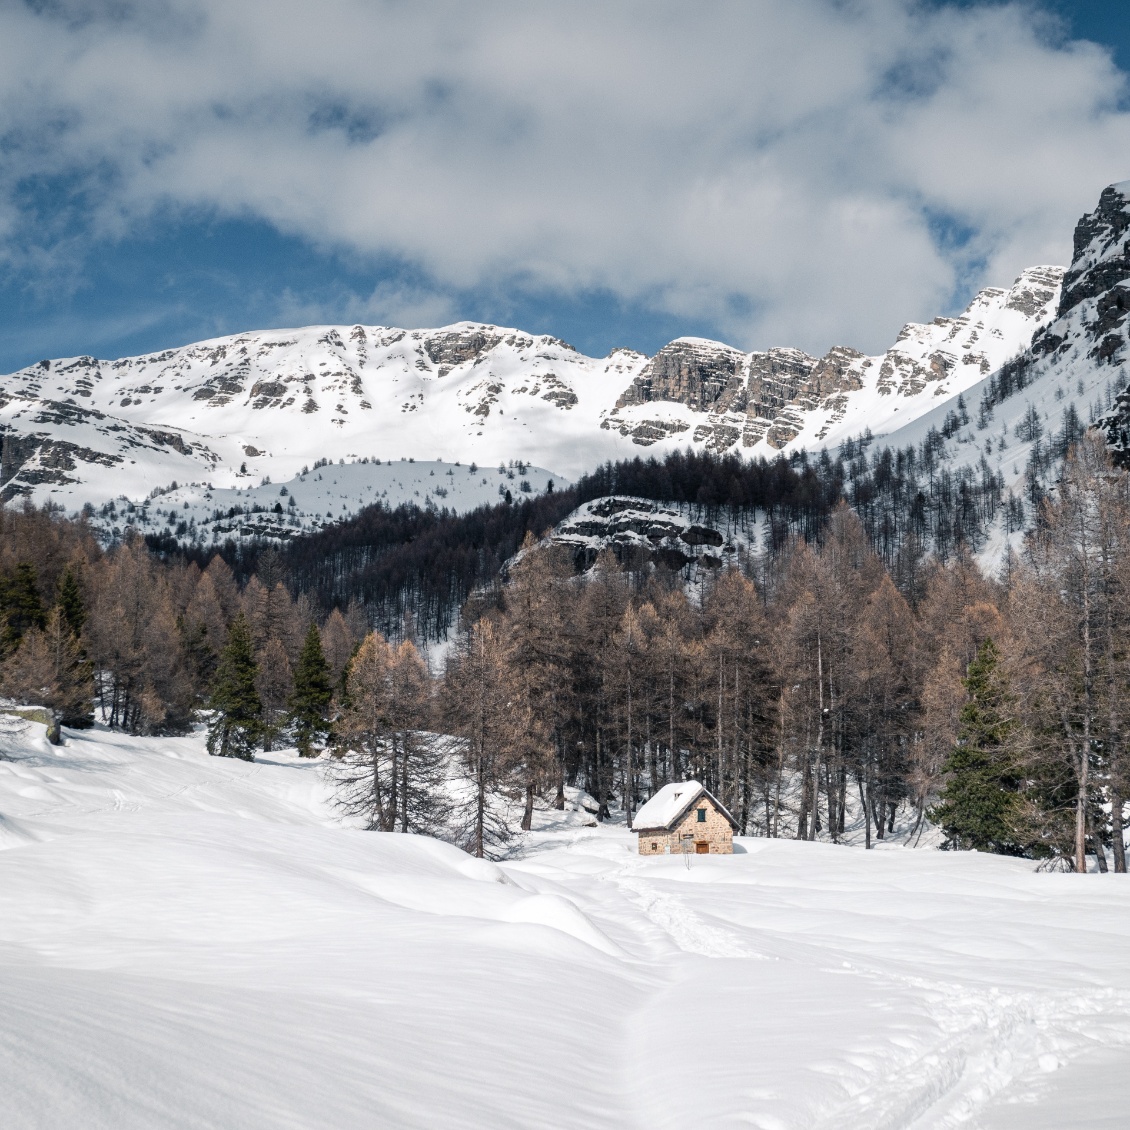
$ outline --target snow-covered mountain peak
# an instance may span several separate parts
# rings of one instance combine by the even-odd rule
[[[746,354],[720,343],[694,338],[676,339],[648,362],[608,416],[607,424],[643,444],[676,436],[718,450],[753,448],[788,450],[836,442],[866,430],[885,431],[927,410],[939,399],[959,394],[1026,348],[1035,330],[1054,317],[1063,268],[1043,266],[1026,269],[1009,288],[983,288],[958,317],[940,317],[929,323],[907,323],[885,355],[870,357],[846,346],[836,346],[819,359],[791,347]]]
[[[136,504],[175,481],[200,489],[246,491],[248,482],[286,483],[317,461],[382,464],[403,458],[488,465],[522,463],[566,481],[609,459],[691,445],[755,455],[819,446],[861,433],[886,431],[966,388],[1022,350],[1054,312],[1060,271],[1034,267],[1008,289],[986,288],[959,317],[908,325],[888,352],[874,358],[840,345],[818,358],[790,346],[750,352],[698,337],[679,337],[650,357],[629,349],[614,349],[604,358],[587,357],[559,338],[474,321],[418,330],[355,324],[244,332],[134,357],[106,361],[87,356],[44,361],[0,379],[0,498],[58,502],[68,510],[122,500]]]

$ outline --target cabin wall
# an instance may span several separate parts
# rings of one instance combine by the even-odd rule
[[[707,798],[695,804],[674,829],[667,833],[638,833],[638,852],[641,856],[683,852],[683,834],[692,836],[686,849],[693,855],[696,843],[705,842],[709,845],[709,854],[733,854],[733,830],[729,822]],[[699,808],[706,808],[706,822],[698,822],[697,812]]]

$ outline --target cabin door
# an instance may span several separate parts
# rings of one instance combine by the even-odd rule
[[[709,843],[700,841],[695,843],[695,854],[709,854]]]

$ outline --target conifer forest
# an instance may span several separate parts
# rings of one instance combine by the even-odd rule
[[[46,704],[54,731],[99,719],[130,733],[176,733],[205,720],[211,754],[248,759],[286,744],[309,756],[328,749],[342,808],[376,830],[431,832],[488,857],[531,820],[535,798],[563,806],[566,785],[580,786],[597,799],[599,820],[618,810],[627,817],[667,782],[695,777],[723,801],[747,836],[839,839],[851,812],[861,813],[869,846],[892,832],[897,814],[942,828],[947,846],[1029,857],[1058,869],[1126,869],[1121,829],[1130,776],[1130,475],[1112,463],[1101,436],[1088,432],[1071,440],[1056,489],[1001,502],[991,482],[932,480],[922,451],[868,456],[866,442],[830,458],[753,463],[701,454],[609,465],[565,491],[460,517],[381,507],[289,547],[231,545],[209,557],[134,538],[103,547],[84,523],[30,507],[0,511],[3,628],[0,695]],[[591,560],[541,535],[583,500],[620,494],[692,504],[701,514],[763,522],[764,548],[722,568],[672,568],[605,549]],[[973,555],[996,505],[1034,508],[1037,519],[1022,553],[1010,553],[999,577],[984,576]]]

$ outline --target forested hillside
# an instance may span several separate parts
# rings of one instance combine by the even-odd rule
[[[995,528],[1003,541],[1024,528],[1044,494],[1044,484],[1082,428],[1054,438],[1040,450],[1048,453],[1027,499],[1004,492],[1002,479],[985,463],[954,468],[945,462],[947,443],[962,424],[958,406],[953,419],[930,431],[920,443],[895,451],[865,437],[845,443],[837,452],[753,460],[693,451],[606,464],[567,489],[456,515],[432,508],[371,506],[353,518],[279,548],[268,542],[229,542],[218,550],[242,581],[254,574],[264,553],[284,569],[292,588],[324,607],[364,604],[371,623],[387,635],[398,636],[407,617],[423,640],[445,639],[465,602],[477,588],[493,585],[528,533],[540,539],[583,502],[616,495],[685,505],[702,521],[737,520],[764,525],[768,565],[799,537],[818,545],[831,512],[843,500],[859,515],[868,544],[879,555],[902,593],[914,600],[925,562],[932,555],[944,562],[962,547],[976,554]],[[207,565],[213,551],[181,546],[172,538],[150,536],[147,544],[163,555]]]
[[[567,782],[630,812],[661,785],[693,774],[718,794],[749,834],[838,838],[851,795],[868,811],[867,839],[884,837],[901,805],[921,824],[933,813],[949,842],[1083,866],[1087,850],[1122,867],[1121,815],[1128,759],[1124,744],[1130,523],[1127,475],[1111,465],[1100,436],[1090,433],[1074,449],[1054,497],[1041,499],[1036,531],[998,579],[984,576],[972,555],[995,506],[993,483],[928,477],[929,450],[870,456],[864,444],[833,459],[750,464],[698,455],[607,467],[570,491],[457,519],[379,509],[289,557],[277,550],[202,561],[154,553],[138,539],[103,550],[83,524],[31,509],[0,512],[4,631],[0,694],[45,707],[66,724],[81,724],[91,699],[107,723],[136,733],[184,730],[195,716],[208,717],[212,752],[246,757],[284,741],[312,754],[324,747],[360,767],[349,802],[376,827],[427,830],[438,799],[437,756],[455,756],[478,787],[477,809],[465,826],[464,846],[490,854],[511,830],[491,823],[489,795],[524,798],[527,823],[535,795],[559,799]],[[582,499],[620,490],[690,502],[708,516],[730,507],[763,510],[774,536],[739,568],[687,571],[624,565],[609,551],[582,574],[569,550],[531,536]],[[444,669],[423,659],[430,634],[416,611],[431,608],[431,629],[462,606]],[[923,506],[917,526],[899,509],[912,489]],[[496,570],[524,540],[524,551],[499,582]],[[368,559],[352,573],[339,566],[351,553]]]

